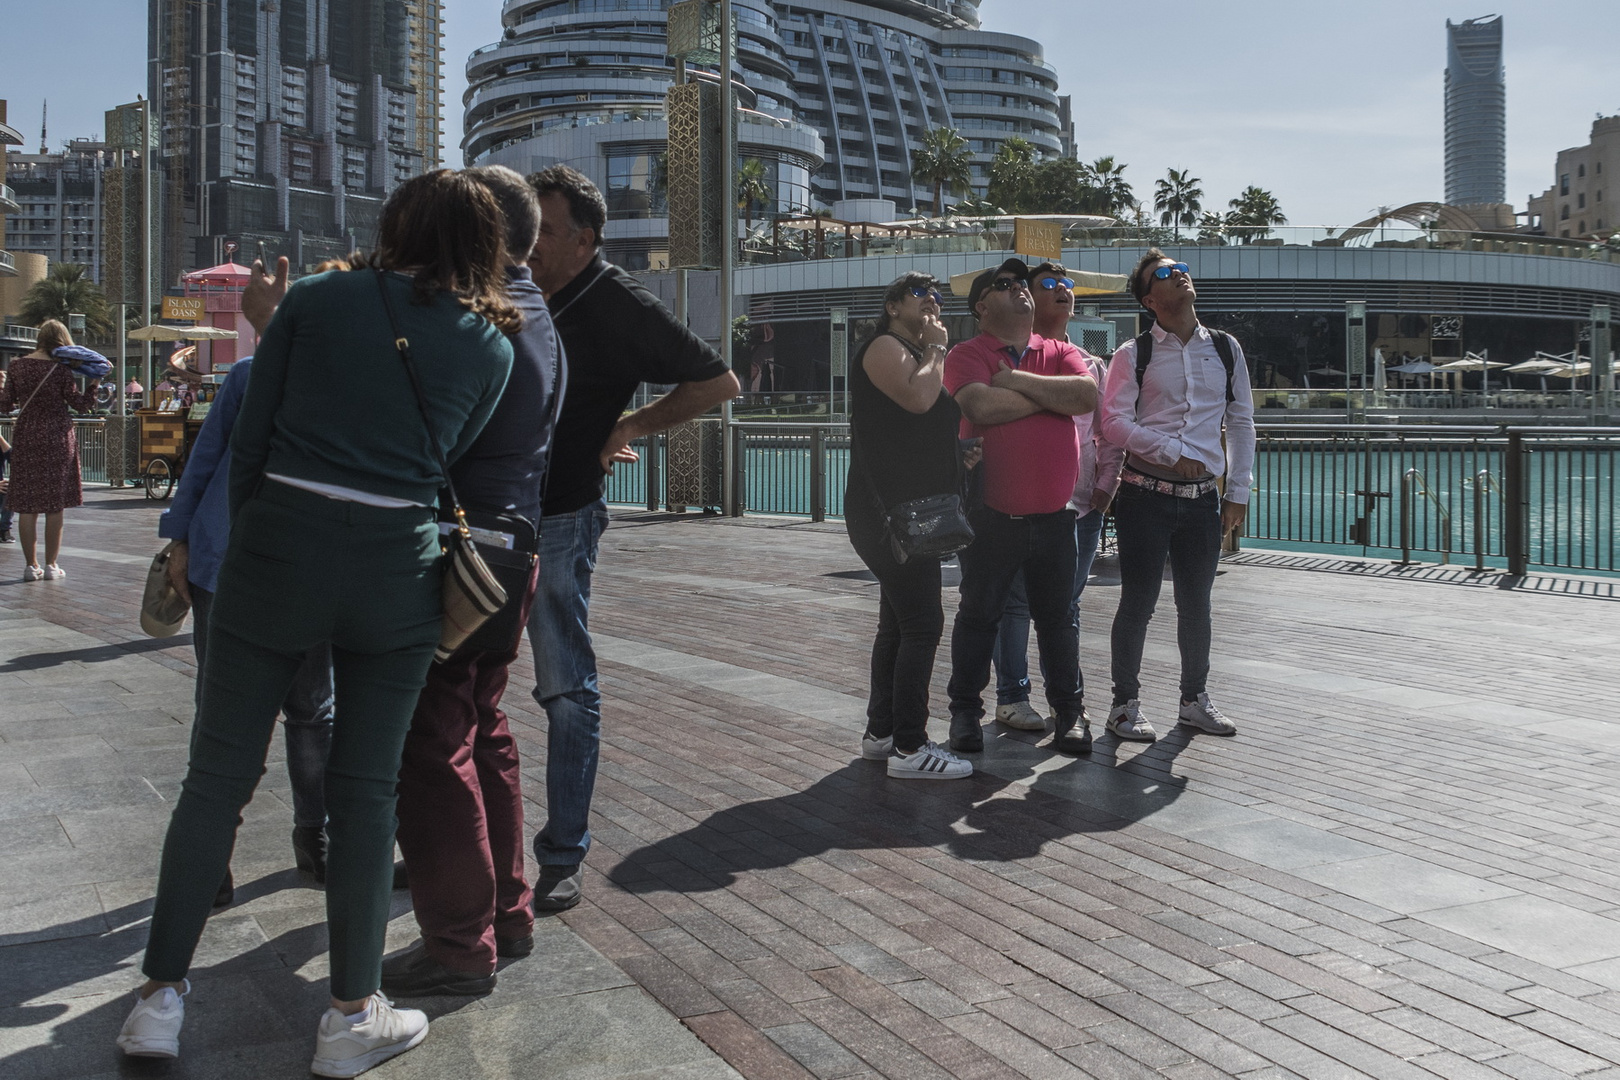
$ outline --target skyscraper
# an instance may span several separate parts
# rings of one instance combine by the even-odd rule
[[[441,25],[440,0],[149,0],[149,95],[161,128],[165,178],[164,280],[172,284],[183,271],[224,261],[226,242],[236,242],[247,256],[262,242],[268,254],[286,254],[302,267],[372,243],[382,200],[399,182],[438,164],[440,115],[439,64]]]
[[[1447,20],[1447,65],[1445,73],[1445,202],[1455,205],[1502,204],[1506,197],[1505,82],[1502,56],[1503,18],[1487,16],[1454,24]]]
[[[1032,39],[978,30],[978,0],[843,0],[834,6],[794,0],[732,0],[738,38],[739,158],[760,160],[775,200],[769,212],[802,212],[846,199],[891,199],[901,211],[931,203],[932,191],[912,178],[912,155],[929,129],[951,126],[967,139],[973,154],[973,194],[984,195],[989,163],[1006,137],[1020,135],[1050,157],[1064,153],[1067,125],[1061,117],[1056,74]],[[464,150],[468,164],[500,163],[527,172],[560,162],[579,168],[601,186],[610,203],[609,256],[633,268],[654,264],[667,234],[657,160],[666,142],[663,97],[673,77],[665,40],[667,0],[509,0],[502,9],[503,38],[469,58]]]

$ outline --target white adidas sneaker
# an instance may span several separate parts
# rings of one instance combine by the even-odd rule
[[[429,1023],[424,1012],[413,1009],[397,1009],[378,991],[372,995],[367,1010],[370,1014],[360,1023],[351,1023],[350,1018],[335,1008],[329,1008],[320,1020],[311,1071],[317,1076],[341,1078],[353,1077],[418,1045],[427,1036]]]

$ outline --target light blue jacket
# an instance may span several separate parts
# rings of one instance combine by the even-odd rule
[[[159,518],[159,537],[183,540],[189,544],[188,580],[194,585],[210,592],[216,591],[218,573],[227,545],[229,534],[228,482],[230,470],[229,440],[248,384],[251,357],[237,361],[226,377],[195,440],[183,470],[171,505]]]

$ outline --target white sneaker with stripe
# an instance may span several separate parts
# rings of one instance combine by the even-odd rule
[[[973,771],[972,764],[931,741],[925,743],[911,755],[902,754],[897,750],[888,758],[887,772],[890,777],[926,779],[956,779],[969,777]]]

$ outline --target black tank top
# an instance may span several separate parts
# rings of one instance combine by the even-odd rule
[[[953,398],[942,389],[932,407],[924,414],[910,413],[877,387],[864,370],[864,355],[881,334],[863,343],[850,366],[851,424],[853,435],[848,486],[852,492],[872,492],[867,479],[876,484],[876,493],[886,507],[912,499],[958,491],[958,431],[961,415]],[[889,332],[916,357],[921,358],[917,346]]]

